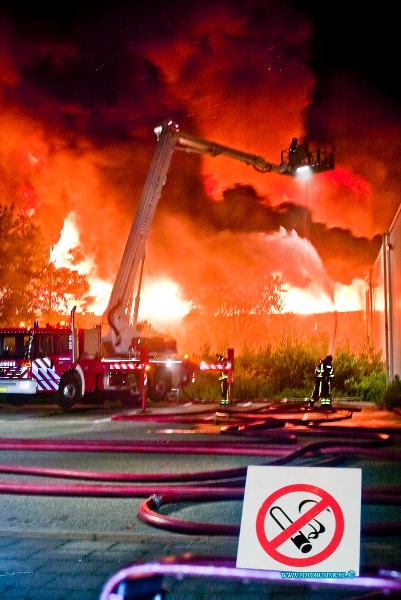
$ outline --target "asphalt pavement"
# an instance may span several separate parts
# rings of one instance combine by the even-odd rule
[[[210,535],[162,530],[138,519],[137,509],[144,499],[132,501],[132,518],[124,529],[94,528],[88,510],[87,528],[84,517],[63,525],[62,520],[53,528],[41,527],[39,515],[35,526],[21,517],[18,523],[6,518],[5,505],[30,500],[31,495],[15,494],[3,488],[3,518],[0,530],[0,598],[7,600],[99,600],[109,581],[129,565],[157,565],[160,572],[160,562],[172,564],[184,557],[190,562],[197,557],[209,558],[211,566],[217,561],[235,561],[238,547],[238,535]],[[198,471],[211,464],[207,454],[182,453],[182,466],[179,454],[163,455],[168,439],[193,441],[201,447],[213,440],[229,448],[230,436],[221,437],[221,427],[237,427],[235,410],[259,413],[264,404],[238,403],[228,408],[216,404],[181,402],[176,400],[154,408],[123,410],[107,407],[94,410],[83,408],[62,416],[56,409],[29,407],[0,409],[0,440],[33,439],[35,429],[47,427],[47,439],[52,440],[55,432],[50,425],[61,428],[63,421],[74,420],[74,433],[61,433],[61,439],[65,442],[88,439],[111,440],[119,430],[121,439],[131,442],[148,440],[150,429],[152,441],[160,444],[161,471],[171,468]],[[290,450],[274,438],[275,430],[295,434],[297,448],[305,443],[304,433],[313,422],[330,430],[330,439],[344,437],[343,428],[356,438],[364,432],[373,432],[391,440],[382,456],[372,450],[372,456],[351,457],[346,466],[362,467],[365,483],[369,486],[398,486],[401,474],[401,414],[377,409],[373,404],[345,402],[334,404],[334,413],[298,411],[290,401],[281,405],[279,414],[274,415],[283,422],[269,430],[270,441],[265,439],[259,443],[267,448],[266,456],[251,458],[241,455],[218,459],[223,466],[254,464],[274,455],[283,456]],[[215,569],[211,575],[197,577],[183,569],[181,574],[163,576],[163,587],[166,600],[201,599],[238,600],[246,599],[261,600],[313,600],[325,594],[326,600],[353,599],[373,594],[377,582],[368,588],[364,578],[360,590],[300,582],[292,585],[278,581],[254,581],[245,577],[238,579],[225,575],[221,569]],[[400,578],[401,560],[400,536],[388,531],[363,535],[361,542],[361,573],[368,571],[376,574],[380,569],[394,573]],[[377,523],[392,521],[396,530],[401,520],[398,508],[384,500],[362,512],[362,520]],[[228,500],[217,503],[215,520],[239,525],[241,503]],[[208,520],[214,508],[213,502],[205,514],[202,507],[172,505],[164,514],[175,517],[198,520],[201,514]],[[125,593],[110,595],[108,600],[123,600],[127,598],[157,598],[156,592],[145,593],[139,585],[132,589],[127,584]],[[19,453],[0,450],[0,462],[20,464]],[[147,454],[135,453],[136,465],[141,465],[143,471],[154,468],[154,461],[147,462]],[[260,419],[252,420],[255,432],[263,430]],[[49,505],[63,502],[63,497],[48,498]],[[51,453],[46,455],[48,466],[53,459]],[[10,480],[10,475],[2,475],[1,481]],[[25,476],[23,482],[31,482],[33,478]],[[201,408],[205,418],[197,418]],[[29,464],[29,449],[24,463]],[[20,481],[14,474],[11,480]]]

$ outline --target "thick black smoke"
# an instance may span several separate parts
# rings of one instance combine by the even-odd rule
[[[234,272],[276,269],[296,286],[297,280],[288,248],[297,253],[301,244],[316,253],[307,274],[299,272],[298,284],[313,280],[317,262],[321,261],[327,278],[346,284],[366,276],[380,245],[381,235],[389,226],[399,205],[400,175],[398,161],[401,122],[394,99],[385,98],[363,74],[358,75],[344,63],[318,80],[317,34],[310,16],[300,6],[279,0],[217,1],[210,5],[199,0],[184,4],[113,2],[73,2],[58,10],[39,5],[30,11],[16,3],[0,10],[2,41],[0,63],[0,191],[3,204],[15,204],[33,216],[45,231],[50,249],[58,240],[66,218],[74,212],[83,253],[92,261],[98,276],[111,282],[117,269],[156,144],[154,125],[170,117],[184,130],[210,140],[262,156],[275,164],[294,135],[312,142],[331,143],[336,149],[336,170],[318,175],[309,184],[274,174],[261,175],[244,165],[222,158],[204,158],[175,153],[147,247],[148,273],[167,273],[185,288],[202,284],[220,266],[217,257],[224,255],[225,268]]]

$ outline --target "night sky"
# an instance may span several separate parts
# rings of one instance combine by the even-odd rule
[[[311,18],[313,25],[313,34],[311,46],[312,54],[311,65],[318,78],[317,93],[324,93],[324,87],[337,72],[354,70],[355,78],[365,78],[372,89],[378,89],[387,97],[399,104],[401,96],[400,87],[392,70],[396,65],[399,26],[389,10],[369,7],[363,2],[350,3],[343,0],[331,4],[317,1],[295,0],[294,4]]]
[[[348,286],[365,278],[399,206],[401,181],[399,162],[401,120],[397,73],[389,76],[397,57],[394,15],[377,13],[364,4],[308,2],[218,0],[212,3],[196,0],[189,3],[117,2],[71,2],[59,5],[13,3],[11,7],[0,5],[0,140],[0,201],[26,211],[43,227],[49,248],[56,244],[69,214],[80,236],[70,256],[72,266],[87,261],[101,280],[113,281],[156,143],[153,127],[166,117],[175,120],[184,131],[279,162],[281,152],[295,136],[311,143],[330,144],[335,148],[336,169],[319,175],[307,184],[274,174],[260,175],[247,166],[226,159],[202,158],[175,153],[147,247],[147,271],[153,277],[167,275],[179,284],[187,294],[219,275],[229,278],[257,276],[267,271],[280,272],[288,283],[317,294],[323,289],[330,297],[336,284]]]

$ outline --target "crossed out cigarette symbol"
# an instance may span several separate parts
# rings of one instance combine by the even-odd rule
[[[341,508],[336,500],[326,491],[308,484],[293,484],[277,490],[264,501],[256,517],[256,531],[259,543],[267,554],[280,563],[290,566],[303,567],[315,565],[325,560],[335,552],[341,542],[344,531],[344,517]],[[286,555],[278,551],[279,547],[290,538],[302,553],[307,554],[312,549],[312,545],[306,536],[302,533],[301,529],[308,525],[315,529],[315,538],[324,531],[324,527],[317,530],[311,523],[326,509],[331,509],[335,519],[335,531],[329,543],[323,550],[312,556],[298,558]],[[285,514],[276,503],[285,496],[295,492],[304,492],[316,496],[321,499],[311,502],[312,506],[297,519],[293,522],[289,517],[287,522],[278,521],[279,510]],[[279,525],[282,530],[277,536],[269,540],[265,530],[265,520],[268,513]]]

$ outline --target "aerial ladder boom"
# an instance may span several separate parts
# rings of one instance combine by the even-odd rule
[[[289,174],[287,163],[273,164],[259,156],[247,153],[179,131],[179,125],[167,119],[154,129],[157,139],[157,145],[129,235],[104,317],[106,317],[109,326],[103,339],[104,344],[111,346],[115,354],[128,355],[133,337],[140,337],[137,327],[140,285],[139,283],[134,306],[134,310],[132,315],[132,299],[139,268],[145,257],[145,245],[159,199],[166,180],[168,169],[175,149],[202,155],[219,156],[225,156],[252,166],[258,171],[263,173],[272,172],[283,174]],[[142,280],[142,266],[139,279]]]
[[[138,335],[136,328],[136,316],[131,326],[131,307],[135,281],[139,266],[145,257],[145,244],[166,177],[173,153],[178,140],[176,130],[173,124],[162,125],[159,132],[155,130],[158,137],[158,142],[139,202],[135,217],[132,225],[105,313],[109,327],[103,341],[113,346],[118,354],[128,354],[132,338]],[[135,312],[137,313],[139,301],[137,298],[135,305]]]
[[[183,132],[178,132],[176,148],[180,150],[184,150],[190,153],[214,156],[225,156],[252,166],[258,171],[264,173],[273,171],[283,173],[284,168],[282,164],[276,165],[268,162],[263,158],[259,156],[247,153],[209,141],[205,140]]]

